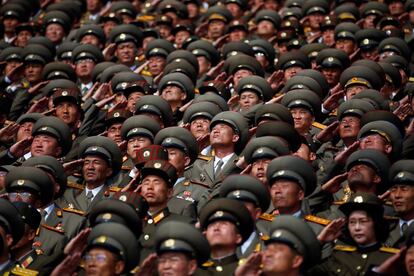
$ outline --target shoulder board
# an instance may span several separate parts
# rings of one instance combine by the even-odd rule
[[[144,76],[152,77],[152,73],[146,70],[143,70],[139,73]]]
[[[123,166],[122,165],[121,170],[125,171],[129,171],[133,168],[130,166]]]
[[[66,212],[72,213],[75,214],[82,216],[85,216],[86,214],[86,213],[80,210],[75,209],[71,208],[63,208],[62,210]]]
[[[322,130],[326,128],[327,126],[317,122],[313,122],[312,125],[313,126],[317,128]]]
[[[59,208],[56,212],[56,214],[58,217],[62,217],[63,213],[62,215],[62,210],[60,209]]]
[[[133,274],[137,273],[140,269],[140,266],[137,266],[129,272],[132,274]]]
[[[353,246],[343,245],[335,245],[334,250],[348,252],[353,252],[357,250],[357,248]]]
[[[193,184],[201,186],[208,189],[210,188],[210,186],[204,183],[193,180],[190,180],[190,183]]]
[[[380,250],[381,252],[385,252],[395,254],[400,252],[400,249],[389,247],[381,247]]]
[[[213,157],[211,156],[202,155],[198,155],[198,157],[197,158],[205,161],[209,161],[213,159]]]
[[[214,262],[210,261],[208,261],[204,263],[203,262],[202,267],[210,267],[214,265]]]
[[[138,61],[142,62],[143,61],[145,60],[145,55],[144,54],[140,54],[142,55],[138,56]]]
[[[120,191],[122,189],[118,187],[110,187],[109,190],[110,192],[114,192],[115,193]]]
[[[261,243],[257,243],[255,247],[254,252],[260,252],[262,248],[261,245]]]
[[[333,110],[333,111],[328,114],[332,116],[337,116],[337,109]]]
[[[414,77],[410,77],[408,81],[410,82],[414,82]]]
[[[262,241],[266,241],[270,239],[270,237],[268,235],[264,234],[263,235],[262,234],[260,238]]]
[[[30,87],[30,83],[26,80],[23,80],[21,83],[23,88],[28,89]]]
[[[400,219],[398,217],[390,216],[383,216],[384,219],[389,220],[393,220],[391,221],[398,220]]]
[[[200,94],[200,92],[198,88],[195,88],[194,91],[195,94]]]
[[[345,201],[343,200],[338,200],[340,201],[336,201],[332,202],[332,205],[341,205],[345,203]]]
[[[330,220],[318,217],[311,215],[307,215],[303,218],[308,221],[309,221],[322,225],[326,226],[327,225],[331,222]]]
[[[182,185],[185,186],[189,186],[190,185],[190,181],[184,181]]]
[[[83,191],[85,187],[83,187],[85,186],[71,181],[68,181],[67,186],[68,187],[75,189],[81,190]]]
[[[62,234],[66,233],[64,231],[50,226],[45,224],[41,224],[41,228],[42,227],[48,230]]]
[[[11,275],[24,276],[34,276],[39,275],[39,273],[38,271],[29,269],[16,266],[11,271]]]
[[[154,217],[154,223],[156,224],[162,220],[165,216],[164,212],[159,213],[157,216]]]
[[[274,220],[275,216],[276,215],[266,213],[262,213],[264,214],[260,215],[259,219],[266,220],[272,222]]]
[[[139,21],[143,21],[145,22],[152,21],[156,18],[154,16],[150,15],[140,15],[142,16],[138,16],[137,19]]]

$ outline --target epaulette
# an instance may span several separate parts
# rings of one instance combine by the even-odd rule
[[[345,201],[343,200],[338,200],[340,201],[336,201],[332,202],[332,205],[341,205],[345,203]]]
[[[67,186],[68,187],[75,189],[81,190],[83,191],[85,187],[83,187],[85,186],[71,181],[68,181]]]
[[[11,275],[22,276],[34,276],[39,275],[39,273],[38,271],[29,269],[16,266],[11,271]]]
[[[142,62],[143,61],[145,60],[145,55],[144,54],[140,54],[142,55],[138,56],[138,61]]]
[[[200,92],[198,88],[195,88],[194,91],[195,94],[200,94]]]
[[[75,214],[82,216],[85,216],[86,214],[86,213],[80,210],[75,209],[71,208],[63,208],[62,210],[66,212],[72,213]]]
[[[57,217],[62,217],[63,215],[62,210],[61,209],[57,209],[56,212]]]
[[[335,245],[334,250],[348,252],[353,252],[357,250],[357,247],[353,246],[345,245]]]
[[[121,188],[117,187],[110,187],[109,190],[110,192],[114,192],[115,193],[121,191]]]
[[[153,218],[155,224],[156,224],[162,220],[165,216],[164,212],[162,212],[160,213]]]
[[[193,180],[190,180],[190,183],[201,186],[205,188],[208,188],[209,190],[210,186],[209,185],[204,183]]]
[[[123,166],[122,165],[121,170],[125,171],[129,171],[133,168],[130,166]]]
[[[141,75],[149,77],[152,77],[152,73],[146,70],[142,70],[140,73]]]
[[[214,262],[210,261],[206,261],[206,262],[202,264],[202,267],[210,267],[214,265]]]
[[[136,273],[140,270],[140,266],[136,266],[135,268],[130,271],[130,274],[135,275],[135,273]]]
[[[42,227],[48,230],[62,234],[64,234],[64,231],[50,226],[45,224],[41,224],[41,228]]]
[[[331,222],[330,220],[318,217],[311,215],[307,215],[303,218],[308,221],[309,221],[322,225],[326,226],[327,225]]]
[[[209,161],[213,159],[213,156],[200,155],[199,154],[197,158],[208,162]]]
[[[181,184],[184,186],[189,186],[191,182],[189,181],[185,181]]]
[[[152,21],[156,18],[154,16],[150,15],[140,15],[142,16],[138,16],[137,19],[136,17],[137,21],[141,21],[146,22]]]
[[[255,252],[260,252],[262,248],[260,243],[259,243],[257,244],[256,245],[254,251]]]
[[[26,80],[23,80],[21,83],[23,88],[28,89],[30,87],[30,83]]]
[[[322,130],[326,128],[327,126],[317,122],[313,122],[312,125],[313,126],[317,128]]]
[[[379,250],[382,252],[390,253],[395,254],[400,252],[400,249],[389,247],[381,247]]]
[[[272,222],[274,220],[275,216],[276,215],[266,213],[262,213],[264,214],[260,215],[259,219],[260,219]]]
[[[410,82],[414,82],[414,77],[410,77],[408,81]]]
[[[328,114],[331,116],[337,116],[337,109],[334,110]]]

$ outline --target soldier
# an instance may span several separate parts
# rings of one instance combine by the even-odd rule
[[[345,23],[341,23],[335,27],[335,48],[344,51],[347,55],[351,55],[352,54],[356,51],[357,47],[356,39],[355,37],[355,33],[360,30],[359,26],[353,23],[347,22],[343,22]]]
[[[202,275],[203,271],[199,267],[208,260],[210,253],[210,247],[207,240],[200,231],[191,225],[176,221],[170,221],[164,223],[162,228],[158,228],[156,232],[155,238],[157,257],[157,270],[159,275],[166,275],[170,273],[175,273],[178,275]],[[173,260],[177,265],[168,264]]]
[[[45,37],[51,40],[55,45],[59,45],[67,34],[69,34],[70,28],[71,30],[72,21],[69,15],[62,11],[54,10],[56,11],[50,11],[45,14],[43,19],[43,23],[44,33]]]
[[[1,13],[2,17],[2,22],[4,26],[4,33],[2,38],[6,43],[10,43],[15,36],[15,29],[19,23],[23,23],[23,22],[27,21],[27,18],[29,15],[23,6],[16,3],[7,3],[7,5],[2,6],[0,13]]]
[[[349,275],[347,274],[357,275],[361,273],[366,273],[372,265],[379,265],[391,256],[399,251],[398,249],[383,247],[381,243],[385,241],[387,234],[387,225],[383,218],[383,211],[382,202],[374,195],[370,193],[355,193],[349,201],[339,207],[342,212],[346,215],[347,219],[345,234],[350,243],[344,245],[338,244],[334,247],[334,251],[330,257],[320,265],[315,268],[314,275],[328,274],[335,273],[341,275]],[[336,231],[341,231],[340,228]]]
[[[217,5],[210,8],[206,11],[207,24],[207,32],[204,38],[209,41],[212,42],[214,41],[225,34],[225,25],[231,21],[233,17],[230,12],[229,10],[228,10],[224,7]]]
[[[111,139],[118,144],[122,142],[121,129],[121,128],[123,124],[128,118],[132,116],[132,114],[129,110],[121,109],[116,109],[106,114],[105,121],[105,123],[107,131],[107,137]]]
[[[271,99],[273,95],[272,89],[270,85],[264,78],[257,76],[249,76],[242,79],[238,84],[236,88],[236,92],[238,93],[239,97],[239,104],[241,111],[246,111],[250,109],[254,106],[265,103]]]
[[[29,114],[24,114],[17,119],[16,123],[19,124],[19,128],[17,131],[15,141],[17,142],[32,136],[32,130],[34,125],[37,121],[39,119],[45,116],[40,113],[27,113]]]
[[[373,88],[379,90],[383,85],[383,80],[379,77],[377,73],[367,66],[356,65],[348,68],[342,72],[340,79],[340,84],[345,90],[346,99],[348,100],[359,93],[363,90],[368,88],[369,89]]]
[[[224,180],[220,190],[220,196],[222,197],[239,200],[245,205],[255,223],[255,228],[250,235],[248,240],[238,247],[237,254],[239,258],[246,258],[253,252],[260,252],[263,248],[263,242],[267,237],[269,229],[268,220],[265,219],[269,217],[263,215],[269,207],[270,201],[270,194],[268,188],[258,180],[248,175],[231,175]]]
[[[160,124],[162,128],[170,126],[172,123],[172,116],[173,116],[171,108],[167,101],[158,96],[154,95],[149,95],[141,97],[136,103],[135,110],[135,115],[146,115],[154,119]]]
[[[407,234],[407,229],[411,224],[414,219],[413,213],[414,209],[412,198],[414,194],[414,192],[412,184],[414,179],[412,176],[412,168],[413,163],[412,160],[401,160],[396,162],[391,166],[389,176],[391,188],[390,189],[390,199],[399,218],[396,222],[391,225],[391,229],[386,244],[392,247],[400,247],[404,241],[403,237]]]
[[[350,62],[349,58],[347,54],[341,50],[333,49],[325,49],[318,53],[316,60],[316,65],[320,66],[320,70],[326,79],[330,87],[332,88],[338,84],[340,76],[343,70],[344,70],[349,66]]]
[[[386,34],[382,31],[377,29],[369,28],[371,29],[364,29],[360,30],[355,33],[355,37],[358,43],[358,48],[361,49],[361,57],[365,59],[373,60],[375,61],[379,53],[378,50],[378,46],[381,41],[386,38]]]
[[[300,71],[304,69],[308,69],[311,68],[311,63],[308,57],[303,52],[295,50],[294,50],[287,53],[286,53],[279,58],[277,65],[277,69],[283,70],[284,72],[284,78],[285,82],[287,81],[294,76]]]
[[[56,117],[60,119],[71,128],[71,132],[75,132],[79,125],[83,116],[83,111],[81,107],[81,95],[79,89],[75,88],[76,89],[58,89],[52,94],[53,104],[56,109]]]
[[[141,254],[143,259],[156,250],[155,246],[154,235],[156,230],[164,221],[175,220],[180,220],[185,222],[189,222],[189,219],[174,213],[170,213],[168,206],[167,208],[168,200],[172,197],[173,191],[173,185],[177,179],[176,168],[167,161],[161,160],[153,160],[146,163],[141,170],[140,177],[141,194],[148,203],[149,208],[144,224],[143,233],[140,238],[140,243],[142,247]]]
[[[79,146],[79,158],[84,158],[82,169],[82,177],[85,185],[75,184],[69,189],[67,189],[64,195],[68,203],[75,208],[83,212],[87,212],[98,202],[103,198],[111,196],[111,192],[116,192],[117,188],[111,188],[110,178],[118,174],[122,164],[122,156],[117,144],[107,137],[99,136],[93,136],[85,139]]]
[[[257,24],[257,29],[256,33],[259,37],[267,40],[274,36],[276,32],[280,26],[281,20],[279,13],[273,10],[269,10],[263,9],[265,10],[260,10],[256,15],[254,19],[256,26]]]
[[[233,52],[238,52],[236,51],[230,51],[229,54],[232,54],[232,56],[228,57],[224,66],[224,67],[228,66],[226,71],[228,75],[233,75],[233,83],[234,87],[238,86],[240,80],[248,76],[256,75],[264,77],[264,71],[260,63],[256,59],[251,56],[241,53],[236,54],[238,55],[234,55],[233,56]],[[246,47],[242,47],[245,48],[250,47],[249,45],[245,44]],[[252,48],[248,51],[253,51]]]
[[[145,53],[145,57],[148,62],[148,67],[146,73],[142,72],[143,76],[148,75],[148,77],[154,78],[162,73],[166,65],[166,59],[169,54],[175,50],[175,49],[172,43],[164,39],[156,39],[148,43]]]
[[[93,45],[99,48],[99,49],[103,49],[104,45],[105,45],[106,39],[103,29],[100,26],[91,24],[89,25],[83,25],[77,32],[76,37],[76,41],[82,44],[88,44]]]
[[[213,275],[229,275],[233,273],[238,265],[237,246],[242,244],[248,239],[254,228],[254,222],[249,212],[242,202],[231,199],[223,198],[210,201],[202,210],[200,214],[200,223],[206,237],[210,245],[211,249],[210,261],[204,264],[202,269],[206,270]]]

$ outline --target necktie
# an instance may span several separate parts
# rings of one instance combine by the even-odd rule
[[[82,96],[84,96],[88,91],[89,90],[88,87],[84,86],[83,87],[81,91]]]
[[[401,230],[403,235],[404,235],[408,227],[408,225],[405,221],[401,226]]]
[[[223,163],[224,162],[220,159],[217,164],[215,168],[215,170],[214,174],[215,178],[220,174],[222,169]]]
[[[91,203],[93,199],[93,195],[92,191],[88,191],[87,196],[86,194],[87,202],[88,207]]]
[[[39,211],[41,215],[41,223],[45,223],[46,219],[47,213],[44,209],[42,209]]]

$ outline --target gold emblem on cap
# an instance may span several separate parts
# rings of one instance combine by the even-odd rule
[[[357,203],[363,203],[363,197],[362,196],[358,196],[354,198],[354,202]]]
[[[398,179],[399,178],[403,178],[405,174],[403,173],[405,172],[401,172],[397,174]]]
[[[113,116],[114,118],[115,116],[115,118],[120,116],[120,113],[119,112],[115,112]]]
[[[21,186],[22,185],[26,182],[24,181],[26,180],[20,179],[17,181],[17,185]]]
[[[263,153],[263,148],[259,148],[257,151],[257,153]]]
[[[282,32],[281,35],[282,39],[283,38],[287,36],[287,33],[286,32]]]
[[[136,133],[138,130],[138,128],[135,128],[131,131],[134,133]]]
[[[43,131],[44,131],[48,129],[48,128],[49,127],[45,126],[40,129]]]
[[[281,230],[277,230],[277,232],[276,230],[273,236],[275,237],[279,237],[282,236],[282,231]]]
[[[120,37],[120,39],[124,40],[126,38],[126,34],[122,33],[119,37]]]
[[[165,142],[170,143],[171,142],[171,138],[167,138],[166,137]]]
[[[248,88],[252,88],[254,86],[252,84],[248,84],[244,87]]]
[[[277,175],[284,175],[285,173],[285,171],[283,170],[279,171],[278,170]]]
[[[110,220],[112,218],[112,214],[108,213],[106,213],[101,217],[106,220]]]
[[[161,166],[161,163],[157,162],[155,163],[154,164],[154,168],[158,168],[157,169],[161,168],[162,164]]]
[[[223,217],[224,215],[223,211],[215,211],[217,212],[213,215],[216,217]]]
[[[362,42],[362,44],[367,45],[365,44],[369,44],[370,40],[369,42],[369,39],[364,39]]]
[[[68,91],[64,90],[66,91],[64,91],[60,94],[63,96],[67,96],[68,95]]]
[[[98,150],[98,147],[92,147],[91,150],[94,151]]]
[[[125,87],[129,84],[127,82],[123,82],[122,84],[121,82],[121,87],[123,88],[127,88]]]
[[[150,106],[146,104],[147,105],[145,105],[141,108],[146,109]]]
[[[328,57],[328,61],[331,62],[333,62],[334,58],[332,57]]]
[[[175,240],[173,239],[169,239],[164,242],[165,246],[169,247],[173,247],[175,244]]]
[[[149,157],[150,155],[150,151],[147,150],[143,152],[143,156],[145,157]]]
[[[101,243],[105,243],[107,241],[107,237],[105,236],[100,236],[96,239],[95,240],[96,242]]]
[[[125,195],[123,195],[119,197],[119,200],[122,201],[126,202],[127,198]]]
[[[233,193],[233,195],[238,196],[240,196],[241,192],[240,190],[235,190]]]

